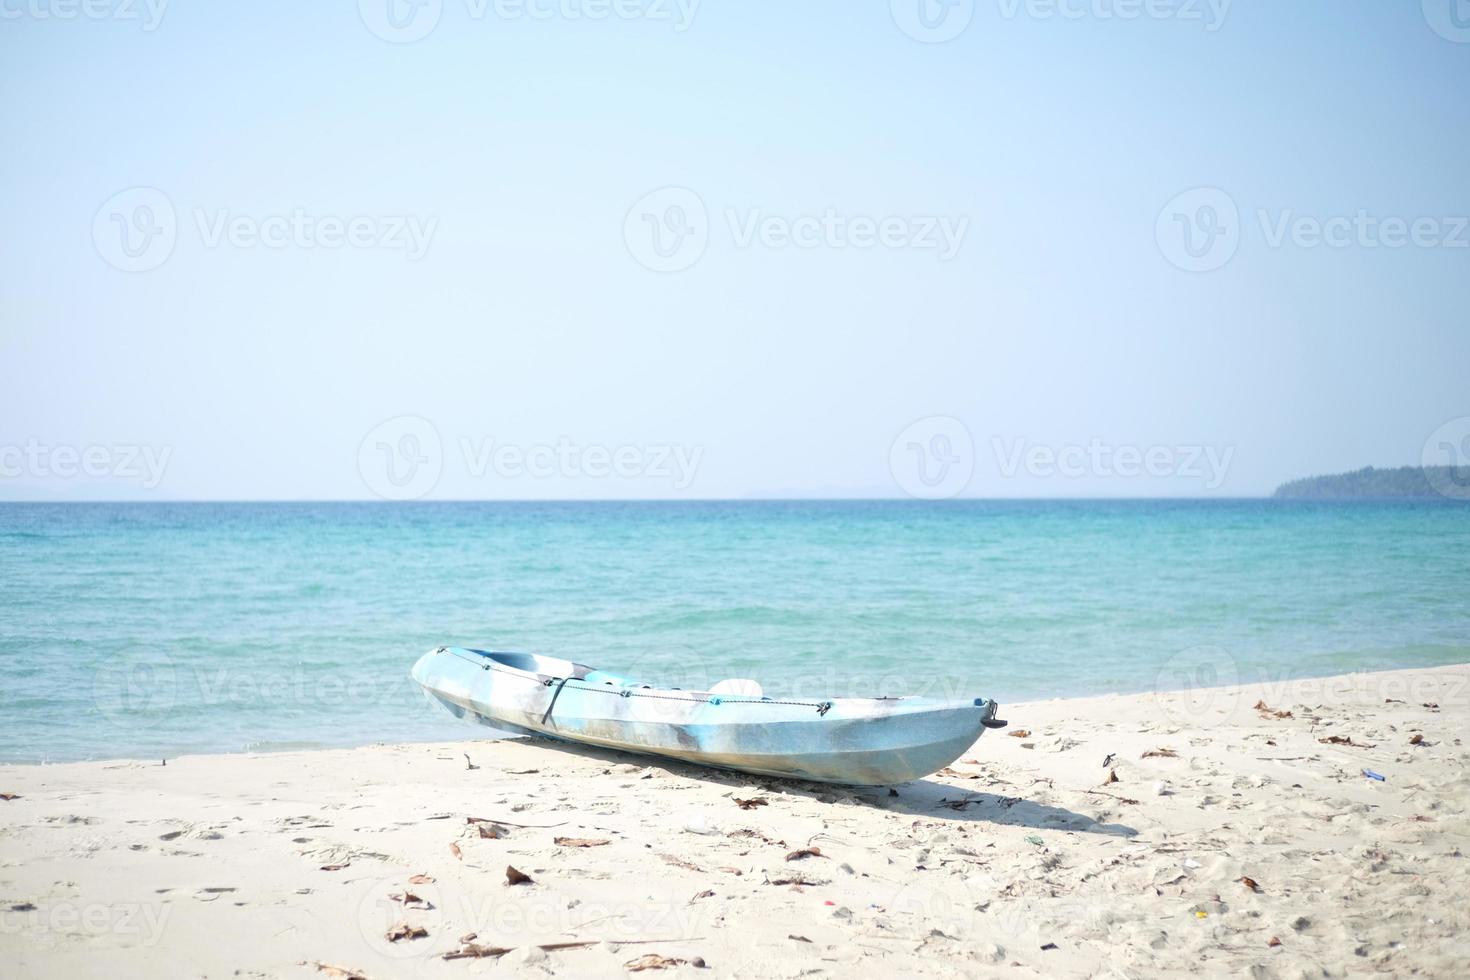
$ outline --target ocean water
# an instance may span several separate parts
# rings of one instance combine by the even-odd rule
[[[754,677],[773,695],[850,696],[915,693],[1012,701],[1470,661],[1470,507],[1449,503],[1310,503],[1262,500],[1193,502],[946,502],[83,504],[0,504],[0,760],[32,762],[481,736],[425,702],[407,672],[420,653],[444,643],[554,654],[674,686],[697,688],[726,677]]]

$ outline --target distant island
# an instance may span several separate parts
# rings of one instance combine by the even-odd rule
[[[1311,499],[1383,498],[1445,498],[1451,495],[1438,488],[1458,487],[1470,493],[1470,469],[1446,466],[1432,467],[1407,466],[1380,470],[1370,466],[1353,472],[1304,478],[1281,484],[1274,493],[1274,498]]]

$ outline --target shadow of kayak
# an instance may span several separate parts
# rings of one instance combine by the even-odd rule
[[[959,823],[984,823],[1042,830],[1085,833],[1127,838],[1137,836],[1138,830],[1120,823],[1102,823],[1085,814],[1019,797],[966,788],[928,778],[886,787],[844,786],[746,773],[535,736],[524,736],[526,742],[546,750],[613,765],[629,764],[732,788],[744,788],[755,784],[771,792],[805,797],[824,805],[861,805],[884,811]],[[983,783],[985,776],[973,781]]]

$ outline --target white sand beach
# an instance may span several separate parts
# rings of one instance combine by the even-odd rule
[[[617,976],[627,972],[686,977],[917,976],[1470,975],[1470,754],[1470,665],[1162,694],[1005,705],[1010,731],[987,734],[952,770],[896,789],[858,790],[775,781],[539,742],[482,740],[285,753],[0,768],[0,853],[0,973],[7,977],[310,977]],[[531,880],[509,884],[508,867]]]

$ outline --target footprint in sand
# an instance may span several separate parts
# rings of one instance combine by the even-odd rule
[[[217,900],[221,894],[234,893],[237,889],[233,887],[206,887],[198,890],[194,893],[193,897],[197,900],[204,902],[211,902]]]

